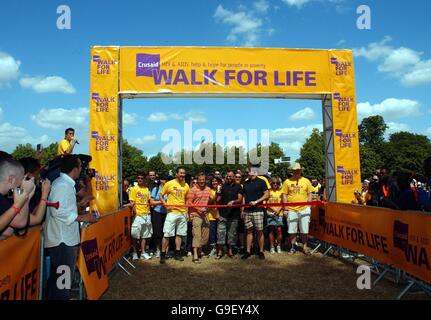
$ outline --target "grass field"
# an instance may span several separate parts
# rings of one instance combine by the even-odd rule
[[[186,257],[182,263],[169,258],[165,265],[160,265],[159,260],[154,258],[147,261],[135,261],[136,269],[132,270],[133,276],[128,276],[121,270],[116,272],[110,281],[110,287],[101,299],[142,299],[146,300],[173,299],[195,300],[200,299],[217,299],[229,300],[248,299],[253,300],[282,299],[394,299],[403,288],[383,279],[376,287],[370,290],[359,290],[356,286],[357,276],[356,271],[357,265],[345,262],[332,257],[325,257],[320,253],[316,253],[311,256],[306,256],[299,252],[292,256],[283,253],[272,255],[266,252],[266,259],[262,261],[253,256],[247,260],[241,260],[239,254],[233,258],[224,257],[220,260],[204,257],[199,265],[193,263],[191,257]],[[428,296],[415,294],[416,298],[422,299]]]

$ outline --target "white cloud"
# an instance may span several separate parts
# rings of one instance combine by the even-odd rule
[[[388,129],[386,130],[385,135],[388,137],[390,134],[402,131],[407,131],[407,132],[411,131],[409,126],[407,124],[401,123],[391,122],[387,122]]]
[[[145,145],[156,141],[157,140],[156,135],[148,135],[141,138],[134,138],[130,139],[130,143],[134,145]]]
[[[299,155],[300,149],[307,138],[309,137],[315,127],[321,131],[323,130],[322,124],[315,124],[301,127],[280,128],[273,130],[270,134],[270,140],[274,142],[279,143],[282,148],[287,156],[292,156],[292,159],[296,159]]]
[[[232,27],[228,36],[227,37],[228,42],[236,42],[241,39],[242,45],[248,47],[253,47],[259,45],[262,31],[262,27],[263,23],[261,18],[256,17],[253,11],[246,12],[246,8],[242,7],[236,12],[230,10],[224,9],[222,5],[219,5],[216,10],[214,14],[214,18],[224,24],[228,25]]]
[[[311,108],[307,107],[305,108],[300,110],[293,114],[289,117],[289,120],[293,121],[310,120],[314,118],[315,117],[315,113],[314,112]]]
[[[343,39],[337,42],[336,46],[341,47],[339,46],[344,46],[347,42],[347,41]]]
[[[19,75],[19,69],[21,62],[10,55],[6,53],[0,51],[0,87],[1,89],[2,85],[6,84],[10,81],[17,79]]]
[[[431,139],[431,127],[429,127],[425,130],[425,134]]]
[[[358,103],[357,110],[358,116],[360,120],[366,117],[374,115],[380,115],[386,120],[390,120],[407,117],[420,115],[420,103],[417,101],[406,99],[388,98],[381,102],[373,105],[368,102]]]
[[[359,57],[363,57],[371,61],[379,61],[378,70],[380,72],[385,73],[394,78],[399,80],[403,86],[416,86],[431,83],[431,59],[422,59],[423,52],[419,52],[409,48],[403,47],[395,48],[387,44],[392,40],[388,35],[380,42],[376,42],[370,43],[367,47],[363,47],[354,49],[355,56]]]
[[[66,80],[64,78],[57,76],[50,76],[46,77],[42,76],[36,77],[25,77],[20,79],[20,85],[24,88],[32,89],[34,91],[38,93],[59,92],[68,94],[72,94],[76,92],[75,88]]]
[[[311,1],[312,0],[281,0],[285,3],[290,6],[296,6],[297,8],[301,8],[303,5]]]
[[[195,112],[191,111],[186,113],[185,114],[184,116],[175,113],[169,114],[161,112],[152,113],[147,119],[148,121],[153,122],[166,122],[171,120],[175,120],[179,121],[181,120],[188,121],[192,121],[198,123],[202,123],[207,122],[207,118],[205,117],[204,113],[200,112]]]
[[[46,145],[53,141],[47,135],[43,135],[39,137],[36,137],[28,132],[27,133],[27,129],[21,127],[15,126],[7,122],[0,124],[0,141],[1,149],[7,152],[12,152],[18,144],[24,144],[29,143],[33,145],[40,143]]]
[[[268,1],[264,0],[257,0],[253,5],[255,9],[259,12],[265,13],[267,12],[269,8],[269,4]]]
[[[147,120],[151,122],[164,122],[169,120],[168,116],[164,113],[161,112],[151,113]]]
[[[207,122],[207,119],[203,112],[189,112],[185,114],[187,115],[186,116],[185,120],[192,121],[196,123],[203,123]]]
[[[138,116],[138,115],[134,113],[130,114],[128,113],[124,113],[123,116],[123,125],[133,125],[137,124]]]
[[[31,118],[35,123],[41,127],[51,129],[64,129],[68,127],[72,127],[76,129],[81,128],[88,126],[88,117],[89,111],[87,108],[67,109],[60,108],[52,109],[48,109],[42,108],[37,115],[32,115]]]

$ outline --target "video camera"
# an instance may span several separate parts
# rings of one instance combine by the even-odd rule
[[[62,156],[58,156],[49,162],[45,168],[41,170],[40,175],[42,179],[48,179],[52,182],[60,176],[61,170]],[[92,178],[95,177],[96,170],[88,167],[90,162],[91,162],[92,158],[90,155],[79,154],[77,155],[81,161],[81,170],[79,179],[84,181],[86,177]]]

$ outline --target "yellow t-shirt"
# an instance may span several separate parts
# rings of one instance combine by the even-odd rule
[[[150,193],[148,188],[146,187],[140,187],[139,185],[135,185],[137,186],[132,187],[130,193],[129,199],[130,201],[134,201],[136,210],[136,214],[137,216],[141,216],[146,215],[150,213],[150,207],[148,204],[150,200]]]
[[[282,190],[273,191],[272,189],[269,190],[270,196],[268,202],[269,204],[274,203],[281,203],[282,201]],[[279,213],[279,216],[283,216],[283,212],[282,209]],[[268,211],[273,212],[272,208],[270,207],[268,207]],[[278,209],[280,207],[274,207]]]
[[[290,179],[286,179],[282,187],[282,193],[287,195],[287,202],[304,202],[308,201],[308,194],[314,191],[314,189],[309,179],[305,178],[306,177],[302,177],[298,180]],[[289,206],[288,208],[289,210],[298,211],[303,210],[309,206]]]
[[[208,213],[208,218],[210,221],[214,221],[216,220],[215,218],[217,215],[218,209],[216,208],[210,208],[209,212]],[[217,192],[216,191],[216,190],[211,189],[211,193],[212,197],[216,197]]]
[[[58,155],[64,155],[67,149],[69,148],[70,144],[68,140],[64,139],[63,139],[58,143],[57,154]]]
[[[167,202],[168,205],[185,204],[188,193],[190,189],[187,183],[184,182],[180,184],[177,179],[173,179],[164,185],[161,192],[161,196],[168,195]],[[180,214],[189,212],[187,207],[167,207],[167,213],[178,213]]]

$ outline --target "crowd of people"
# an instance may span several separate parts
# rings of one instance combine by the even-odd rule
[[[324,185],[313,179],[313,182],[302,176],[302,169],[298,162],[292,166],[291,174],[284,181],[279,177],[267,175],[259,175],[259,168],[250,165],[243,174],[240,170],[228,170],[223,178],[218,171],[208,174],[200,173],[195,177],[186,174],[184,167],[177,167],[175,177],[158,176],[155,171],[138,175],[133,187],[127,180],[123,185],[123,205],[132,207],[135,217],[132,224],[131,233],[136,242],[133,259],[151,259],[154,255],[163,265],[169,257],[182,261],[185,255],[192,256],[193,263],[201,263],[203,255],[220,259],[224,256],[232,257],[239,252],[242,259],[248,259],[254,253],[261,259],[265,259],[265,244],[271,254],[280,254],[285,247],[289,254],[295,254],[299,247],[305,254],[309,254],[308,233],[311,212],[310,206],[303,203],[315,200],[324,200]],[[297,205],[281,206],[282,203],[300,203]],[[300,245],[296,239],[298,232],[301,236]]]
[[[308,202],[316,200],[326,200],[325,179],[310,179],[302,176],[303,169],[299,163],[293,163],[288,177],[279,177],[261,173],[258,167],[251,165],[243,172],[239,170],[228,170],[223,175],[218,171],[190,176],[183,167],[178,167],[174,176],[159,175],[155,170],[138,174],[134,183],[123,180],[122,206],[131,208],[134,216],[130,234],[136,240],[132,254],[133,260],[157,258],[164,265],[169,257],[182,262],[185,256],[191,256],[194,263],[201,264],[204,256],[220,259],[240,254],[243,260],[248,259],[254,254],[261,260],[265,260],[265,250],[272,254],[281,254],[284,250],[293,255],[299,250],[308,255],[310,251],[308,237],[311,212]],[[54,270],[47,279],[46,299],[69,299],[71,290],[60,290],[57,286],[58,275],[55,271],[60,266],[68,265],[73,275],[75,268],[80,240],[80,222],[95,223],[99,218],[88,211],[89,202],[94,198],[91,189],[91,179],[82,172],[83,160],[72,152],[77,142],[74,136],[74,128],[67,128],[65,132],[65,138],[59,142],[57,164],[48,172],[43,172],[38,157],[27,157],[17,160],[7,153],[0,150],[0,239],[4,239],[14,234],[19,235],[25,234],[29,227],[44,223],[45,254],[50,257],[50,269]],[[397,209],[431,211],[430,187],[431,183],[431,156],[424,161],[425,178],[418,180],[406,172],[392,172],[386,167],[381,167],[372,178],[363,181],[362,190],[355,191],[353,203]]]
[[[431,212],[431,158],[431,156],[424,161],[424,171],[426,176],[422,180],[416,179],[412,173],[405,171],[392,172],[386,165],[377,170],[375,175],[369,179],[365,179],[362,183],[362,191],[356,190],[353,203],[370,206],[383,207],[400,210],[425,211]]]

